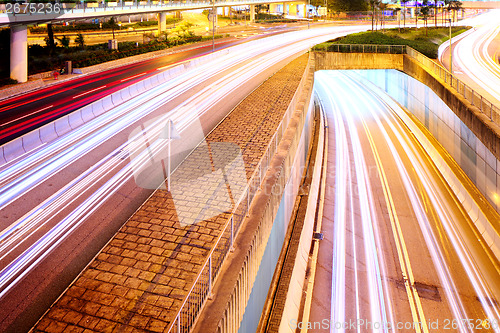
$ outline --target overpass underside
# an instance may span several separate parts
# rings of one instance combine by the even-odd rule
[[[462,8],[471,9],[496,9],[500,8],[500,1],[462,1]]]

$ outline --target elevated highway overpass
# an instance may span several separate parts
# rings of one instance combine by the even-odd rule
[[[462,1],[462,6],[463,8],[474,9],[495,9],[500,8],[500,1]]]

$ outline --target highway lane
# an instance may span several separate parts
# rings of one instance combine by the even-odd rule
[[[424,128],[414,123],[411,117],[383,92],[351,71],[316,72],[315,88],[322,107],[328,116],[330,140],[326,200],[324,222],[333,224],[325,236],[330,237],[322,246],[332,247],[328,255],[323,254],[321,266],[328,267],[324,258],[331,260],[331,277],[320,276],[322,280],[316,280],[310,319],[312,323],[327,319],[333,332],[394,332],[432,332],[455,331],[459,332],[492,331],[499,332],[500,311],[498,304],[500,293],[500,266],[483,241],[478,240],[475,229],[467,214],[412,133]],[[330,283],[331,294],[324,293]]]
[[[49,305],[121,225],[158,185],[143,188],[137,184],[137,170],[150,165],[155,156],[164,152],[168,140],[158,140],[168,119],[173,119],[183,139],[173,146],[173,152],[187,152],[198,144],[209,131],[245,96],[267,77],[292,58],[308,49],[313,44],[368,27],[337,27],[335,28],[298,31],[233,47],[219,58],[188,71],[87,123],[57,140],[41,147],[6,165],[0,171],[0,244],[2,255],[0,261],[0,329],[7,330],[33,322]],[[142,151],[136,141],[145,136],[150,144]]]
[[[180,63],[212,52],[212,43],[204,43],[200,45],[194,45],[182,48],[167,55],[123,66],[98,73],[87,75],[58,84],[0,101],[0,145],[69,113],[148,77],[156,74]],[[215,50],[221,49],[271,35],[297,29],[297,27],[286,28],[268,29],[261,31],[259,36],[253,36],[243,39],[232,38],[215,41]]]
[[[200,46],[196,46],[164,56],[123,66],[113,69],[64,82],[60,84],[54,85],[9,99],[0,101],[0,145],[58,118],[137,82],[192,58],[212,52],[212,44]],[[236,44],[235,39],[223,41],[217,41],[216,50]]]
[[[453,52],[453,72],[457,77],[477,91],[484,97],[498,106],[500,106],[500,73],[499,57],[500,53],[498,47],[500,40],[500,22],[498,18],[500,14],[500,10],[492,10],[477,17],[465,20],[460,23],[463,25],[473,26],[475,30],[465,33],[463,37],[457,40],[452,44]],[[449,47],[447,47],[441,55],[440,60],[449,69]]]

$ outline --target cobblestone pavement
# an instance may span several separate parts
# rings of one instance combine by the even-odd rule
[[[299,83],[307,62],[307,54],[293,61],[265,82],[239,105],[208,137],[205,144],[199,146],[175,171],[172,181],[172,192],[157,190],[150,198],[129,220],[35,326],[34,332],[142,332],[163,332],[174,317],[215,241],[220,234],[238,195],[251,175],[280,121]],[[237,180],[242,176],[243,184]]]

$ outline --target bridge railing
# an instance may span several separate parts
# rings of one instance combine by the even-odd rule
[[[456,92],[473,105],[479,108],[480,111],[492,122],[499,126],[500,126],[500,108],[473,89],[443,67],[424,55],[410,47],[406,47],[406,54],[407,54],[420,63],[432,73],[451,86]]]
[[[206,0],[174,1],[159,1],[154,0],[144,1],[136,1],[101,2],[67,3],[19,3],[14,6],[13,4],[0,4],[0,13],[16,16],[51,15],[62,15],[68,13],[77,13],[100,12],[122,10],[135,10],[139,9],[167,10],[170,8],[187,8],[211,7],[212,5],[219,6],[233,6],[254,3],[263,3],[263,0],[229,1],[215,1],[215,5],[212,1]],[[271,2],[278,2],[278,0],[271,0]]]
[[[448,84],[461,96],[474,106],[478,107],[481,112],[492,122],[500,127],[500,108],[459,79],[442,66],[416,50],[408,46],[402,45],[379,45],[357,44],[320,44],[313,49],[320,51],[348,53],[378,53],[401,54],[406,54],[418,62],[432,74],[433,74]]]

